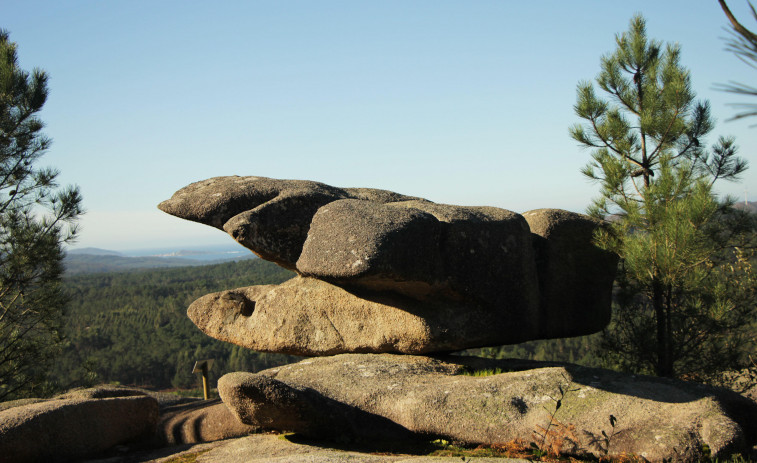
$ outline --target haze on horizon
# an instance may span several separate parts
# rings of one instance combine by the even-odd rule
[[[42,68],[50,74],[50,99],[40,115],[54,144],[42,162],[61,169],[60,184],[79,184],[87,211],[76,247],[95,247],[116,250],[234,244],[224,232],[169,216],[157,210],[157,204],[188,183],[219,175],[246,175],[313,180],[337,186],[381,188],[448,204],[497,206],[520,212],[544,206],[583,212],[598,189],[579,173],[590,156],[568,137],[568,127],[579,121],[573,113],[577,83],[597,76],[601,56],[614,48],[614,35],[625,31],[634,12],[645,15],[650,38],[682,45],[682,64],[690,70],[697,97],[709,100],[718,123],[708,140],[710,145],[720,135],[735,135],[742,156],[752,164],[739,184],[724,184],[721,193],[754,200],[757,190],[757,128],[750,128],[757,120],[726,121],[737,112],[726,104],[750,100],[714,90],[715,83],[757,82],[757,71],[724,50],[727,21],[716,0],[605,2],[404,1],[360,2],[330,0],[188,2],[175,0],[118,2],[33,0],[4,4],[2,24],[18,47],[23,69]],[[757,28],[746,1],[730,0],[729,5],[743,23]]]

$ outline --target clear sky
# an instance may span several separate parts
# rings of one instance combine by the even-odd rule
[[[580,120],[573,114],[577,82],[597,76],[600,56],[613,50],[615,34],[626,30],[634,12],[646,16],[649,37],[682,45],[682,64],[690,69],[697,97],[709,100],[718,123],[708,142],[713,143],[718,135],[735,135],[742,155],[753,165],[739,184],[724,184],[720,192],[757,199],[757,126],[757,119],[726,122],[737,110],[726,104],[746,99],[714,90],[714,85],[731,80],[756,85],[757,72],[724,50],[727,21],[716,0],[597,1],[298,0],[243,1],[133,0],[0,0],[0,24],[18,44],[22,68],[44,68],[50,75],[50,99],[41,114],[54,145],[42,162],[61,169],[60,183],[80,185],[86,210],[77,247],[95,246],[114,250],[232,243],[223,232],[166,215],[155,206],[190,182],[221,175],[247,175],[314,180],[337,186],[383,188],[448,204],[497,206],[520,212],[546,206],[583,212],[598,189],[578,172],[590,157],[568,135],[568,127]],[[745,0],[729,0],[729,5],[742,22],[757,29]]]

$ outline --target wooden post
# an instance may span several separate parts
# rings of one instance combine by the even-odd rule
[[[207,400],[209,399],[210,393],[208,381],[208,373],[209,369],[212,365],[214,359],[208,359],[206,360],[197,360],[194,366],[192,373],[198,373],[198,372],[202,374],[203,388],[204,399]]]
[[[203,391],[204,395],[204,400],[208,400],[209,398],[208,376],[208,367],[207,363],[203,363],[202,368]]]

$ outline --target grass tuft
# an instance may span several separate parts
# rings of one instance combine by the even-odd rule
[[[492,369],[470,370],[463,370],[462,374],[468,376],[479,377],[483,377],[495,375],[508,372],[500,368],[494,368]]]

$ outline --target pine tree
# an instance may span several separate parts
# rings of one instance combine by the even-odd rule
[[[726,16],[731,24],[731,32],[732,36],[727,43],[727,49],[736,55],[741,60],[753,67],[757,64],[757,34],[751,31],[741,24],[733,14],[728,7],[725,0],[719,0],[719,3]],[[728,84],[719,85],[720,89],[732,93],[750,96],[757,96],[757,88],[741,83],[731,82]],[[735,119],[757,116],[757,104],[753,103],[737,103],[732,106],[743,108],[742,112],[732,118]],[[750,1],[749,5],[755,20],[757,20],[757,12]]]
[[[591,82],[579,82],[575,113],[586,121],[569,129],[572,137],[592,152],[592,159],[581,172],[600,185],[600,193],[588,210],[590,216],[610,220],[610,227],[596,236],[598,244],[621,255],[613,321],[604,334],[602,346],[607,359],[624,369],[664,376],[702,375],[734,363],[740,352],[735,342],[753,313],[754,286],[748,261],[737,259],[734,246],[745,225],[728,201],[720,202],[712,190],[715,181],[736,179],[746,168],[746,163],[737,156],[733,138],[722,138],[708,151],[704,140],[714,125],[707,102],[696,102],[688,71],[680,65],[681,48],[647,38],[644,18],[635,15],[627,32],[616,36],[616,51],[603,57],[596,83],[608,98],[598,97]],[[735,262],[739,279],[727,275]]]
[[[62,244],[73,239],[76,231],[75,221],[81,212],[81,196],[75,187],[59,189],[55,182],[58,172],[50,168],[40,168],[34,166],[50,145],[50,140],[41,133],[43,124],[36,115],[42,109],[48,94],[46,73],[36,69],[29,73],[19,69],[15,43],[10,42],[8,32],[0,30],[0,401],[44,392],[46,367],[51,360],[60,341],[60,330],[66,301],[60,283],[62,272]]]

